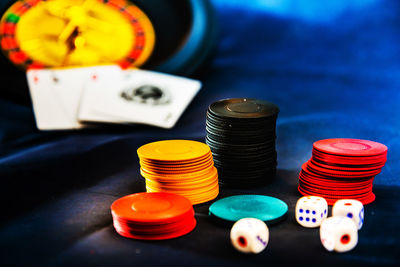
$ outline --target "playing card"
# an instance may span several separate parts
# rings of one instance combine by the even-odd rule
[[[108,66],[100,66],[77,68],[62,68],[56,69],[34,70],[28,71],[28,81],[34,106],[36,120],[39,129],[44,130],[62,130],[83,128],[88,126],[80,123],[78,120],[78,111],[82,93],[87,81],[93,78],[94,73],[120,72],[121,70],[118,66],[114,65]]]
[[[74,121],[68,114],[56,92],[52,88],[52,78],[51,73],[47,70],[28,70],[27,75],[28,83],[33,105],[36,122],[38,129],[43,130],[58,130],[75,128],[79,128],[80,124],[76,120]]]
[[[51,85],[54,91],[55,90],[68,114],[76,123],[80,124],[78,121],[78,113],[80,102],[81,96],[84,88],[89,79],[93,79],[93,73],[99,72],[120,71],[120,67],[113,65],[107,66],[100,66],[77,68],[57,69],[53,69],[49,70],[51,74]]]
[[[97,74],[97,79],[90,79],[87,84],[81,102],[78,118],[83,121],[120,122],[148,124],[165,128],[172,128],[175,124],[185,109],[199,90],[201,86],[200,82],[195,80],[149,71],[133,69],[112,73]]]

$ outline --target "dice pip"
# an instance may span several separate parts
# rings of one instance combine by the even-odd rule
[[[328,213],[328,206],[326,201],[324,198],[316,196],[307,196],[300,198],[297,202],[295,210],[296,218],[297,222],[304,227],[311,228],[319,227],[322,221],[327,217]]]
[[[332,216],[344,216],[349,218],[353,220],[359,230],[362,226],[364,221],[364,209],[363,205],[360,201],[351,199],[343,199],[336,201],[332,208]]]
[[[258,219],[254,218],[244,218],[237,221],[233,226],[230,233],[231,242],[234,247],[239,251],[246,253],[258,253],[265,249],[268,243],[269,239],[269,231],[267,225],[262,221]]]
[[[323,221],[320,227],[320,237],[322,244],[326,250],[330,251],[343,252],[349,251],[353,249],[357,245],[358,239],[358,231],[356,226],[354,222],[350,218],[342,216],[336,216],[334,217],[330,217],[324,220]]]

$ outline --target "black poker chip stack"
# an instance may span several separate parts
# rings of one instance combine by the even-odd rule
[[[215,102],[209,106],[207,113],[206,128],[206,143],[210,146],[213,156],[214,164],[218,171],[220,184],[230,186],[254,186],[268,183],[271,179],[275,177],[277,162],[277,154],[275,149],[276,131],[276,120],[280,109],[274,104],[263,100],[243,98],[235,98],[233,99],[226,99]]]

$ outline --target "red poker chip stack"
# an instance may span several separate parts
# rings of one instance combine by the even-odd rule
[[[387,159],[387,146],[373,141],[354,139],[326,139],[318,141],[313,144],[312,156],[310,160],[303,164],[299,177],[298,191],[303,195],[317,195],[325,198],[329,205],[333,205],[338,199],[356,199],[360,201],[365,205],[375,201],[375,196],[372,190],[374,177],[379,174]]]
[[[150,193],[145,192],[129,195],[116,200],[111,206],[114,227],[119,234],[125,237],[129,238],[145,240],[159,240],[175,238],[186,234],[190,232],[195,228],[196,224],[193,207],[190,201],[185,197],[171,193],[162,192]]]

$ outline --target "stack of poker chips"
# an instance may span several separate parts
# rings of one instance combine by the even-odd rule
[[[112,204],[111,209],[114,227],[119,234],[125,237],[144,240],[158,240],[169,239],[181,236],[187,234],[195,228],[196,224],[193,207],[188,199],[178,195],[169,193],[138,193],[123,197],[117,200]]]
[[[214,166],[213,158],[209,146],[201,142],[186,140],[165,140],[151,143],[144,145],[137,150],[140,161],[141,169],[141,175],[146,179],[146,188],[147,192],[166,192],[178,194],[187,198],[194,204],[198,204],[210,201],[217,197],[219,192],[218,175],[217,170]]]
[[[310,160],[303,165],[299,177],[299,182],[298,189],[301,194],[306,195],[317,195],[325,198],[329,205],[333,205],[337,199],[355,199],[360,201],[364,204],[372,203],[375,199],[375,195],[372,191],[374,177],[379,174],[387,159],[387,148],[385,145],[371,141],[355,139],[327,139],[318,141],[313,144],[312,156]]]
[[[248,186],[264,184],[268,182],[276,175],[277,156],[275,148],[276,130],[276,122],[279,111],[278,107],[272,103],[265,101],[254,99],[237,98],[235,99],[227,99],[218,101],[210,105],[208,109],[206,123],[206,143],[210,146],[213,156],[215,165],[218,170],[220,184],[231,186]]]

